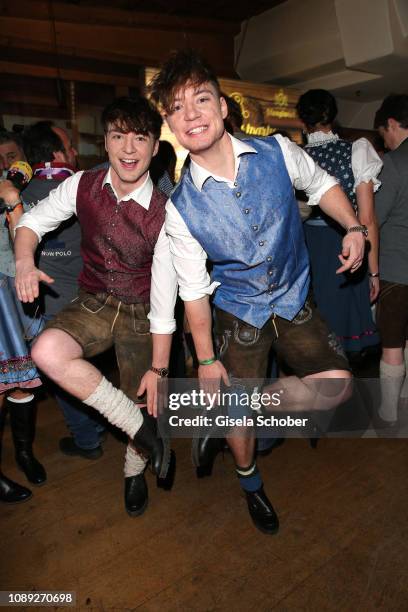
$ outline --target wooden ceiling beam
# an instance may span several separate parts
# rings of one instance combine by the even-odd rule
[[[53,2],[53,13],[55,21],[59,21],[93,25],[98,24],[116,26],[124,26],[130,28],[157,28],[163,30],[173,30],[181,33],[185,30],[204,33],[210,32],[233,36],[240,32],[240,22],[224,21],[213,19],[174,16],[167,13],[152,13],[135,10],[136,11],[106,7],[84,6],[63,2]],[[18,0],[0,0],[0,13],[8,17],[27,18],[42,20],[50,20],[49,0]]]
[[[52,78],[61,78],[70,81],[90,82],[128,87],[140,87],[139,79],[125,76],[117,76],[110,74],[105,74],[75,70],[63,69],[59,69],[49,66],[0,61],[0,72],[4,74],[15,74],[19,75]]]
[[[72,46],[64,47],[58,46],[58,54],[55,53],[55,47],[51,45],[50,41],[46,42],[42,42],[28,38],[23,38],[10,35],[6,37],[0,35],[0,48],[6,48],[8,51],[8,57],[14,53],[19,54],[21,50],[27,53],[32,52],[45,55],[49,54],[49,60],[45,63],[49,64],[51,57],[54,62],[58,56],[62,61],[66,58],[68,62],[72,58],[84,58],[91,62],[95,60],[103,62],[113,63],[117,65],[121,65],[124,70],[128,69],[132,66],[140,67],[140,63],[137,58],[120,55],[106,49],[81,49],[79,54],[79,50]],[[130,66],[125,69],[125,65]]]
[[[134,59],[131,63],[110,61],[105,58],[102,60],[95,57],[90,57],[80,56],[72,54],[54,54],[41,50],[30,48],[30,49],[18,47],[18,41],[12,40],[12,47],[0,46],[0,60],[24,64],[28,64],[46,66],[57,68],[59,66],[67,70],[77,70],[81,72],[95,73],[125,77],[132,79],[136,78],[144,70],[140,67],[135,65]]]
[[[46,106],[51,108],[54,107],[59,107],[60,105],[57,100],[56,96],[46,95],[47,94],[40,95],[30,92],[25,92],[22,96],[20,92],[16,94],[15,92],[8,90],[1,90],[2,103],[20,103],[26,104],[32,106]]]
[[[1,111],[2,115],[11,115],[25,117],[35,117],[47,119],[69,119],[68,109],[54,106],[30,104],[23,102],[1,102]]]
[[[115,59],[120,60],[121,56],[133,58],[136,63],[143,65],[158,66],[168,54],[169,49],[175,49],[187,46],[192,46],[202,51],[220,76],[233,76],[233,50],[232,39],[227,38],[223,35],[217,35],[212,32],[196,33],[185,40],[179,31],[164,31],[157,28],[144,29],[93,24],[73,23],[57,21],[55,25],[56,42],[59,53],[64,53],[67,48],[81,56],[84,51],[91,52],[104,52],[108,50],[115,54]],[[26,47],[31,44],[37,49],[39,44],[54,54],[56,52],[53,29],[50,21],[37,19],[2,16],[0,20],[0,44],[10,46],[12,40],[24,38]]]

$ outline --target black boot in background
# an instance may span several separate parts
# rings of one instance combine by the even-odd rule
[[[0,470],[0,502],[12,504],[27,501],[32,495],[31,491],[6,477]],[[2,440],[6,410],[0,408],[0,461],[1,463]]]
[[[17,464],[24,473],[28,481],[35,485],[41,485],[46,481],[47,477],[44,467],[41,464],[34,456],[32,446],[34,439],[36,412],[36,408],[33,404],[33,402],[23,403],[8,402],[11,428],[15,449],[15,456]]]

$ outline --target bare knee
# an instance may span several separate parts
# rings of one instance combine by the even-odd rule
[[[56,329],[48,329],[41,333],[34,343],[31,350],[31,355],[34,362],[40,369],[52,377],[51,374],[65,367],[70,360],[82,357],[82,349],[76,341],[64,331]]]
[[[352,396],[353,386],[353,378],[351,372],[344,370],[330,370],[306,377],[302,380],[306,385],[316,393],[317,404],[315,409],[325,409],[334,408],[348,400]]]

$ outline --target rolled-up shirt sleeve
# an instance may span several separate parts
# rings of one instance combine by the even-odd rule
[[[199,243],[191,234],[183,219],[169,199],[166,206],[166,215],[165,228],[169,241],[170,250],[174,266],[177,273],[180,297],[185,301],[191,301],[199,299],[207,295],[211,295],[220,284],[219,282],[211,282],[206,265],[207,257],[206,253]]]
[[[150,300],[150,311],[148,315],[150,322],[150,329],[151,333],[162,334],[169,334],[174,332],[176,328],[176,322],[174,316],[174,311],[177,294],[177,276],[171,257],[168,238],[165,233],[163,225],[155,246],[153,258],[152,269]]]
[[[305,192],[308,198],[308,205],[315,205],[319,204],[321,198],[329,189],[338,184],[335,178],[330,175],[317,164],[314,161],[308,154],[295,143],[280,135],[276,135],[275,137],[280,145],[288,172],[290,178],[295,189]]]
[[[83,173],[82,171],[68,178],[64,181],[45,198],[23,215],[16,227],[16,231],[22,227],[27,227],[37,235],[39,242],[45,234],[56,229],[62,222],[68,219],[74,214],[76,214],[76,199],[79,181]],[[24,201],[24,191],[22,195]]]
[[[364,182],[368,183],[372,180],[374,191],[375,192],[379,189],[381,182],[377,177],[381,171],[383,163],[371,143],[365,138],[361,138],[354,142],[352,146],[352,169],[355,180],[354,185],[354,192],[358,185]]]

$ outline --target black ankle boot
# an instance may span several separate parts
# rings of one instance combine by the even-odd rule
[[[0,502],[11,504],[21,503],[27,501],[32,497],[31,491],[27,488],[11,480],[5,476],[0,472]]]
[[[154,474],[161,479],[165,479],[169,470],[171,458],[170,445],[170,441],[166,438],[159,437],[157,429],[157,423],[156,419],[147,413],[147,409],[142,411],[143,418],[143,422],[133,439],[133,443],[136,448],[140,450],[150,458],[151,468]]]
[[[28,481],[35,485],[41,485],[46,481],[47,477],[44,467],[41,464],[34,456],[32,446],[34,438],[36,410],[32,403],[13,403],[9,402],[9,409],[10,421],[15,450],[15,455],[17,464],[24,473]]]

